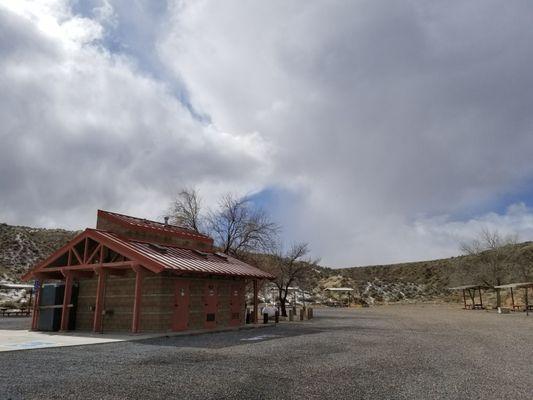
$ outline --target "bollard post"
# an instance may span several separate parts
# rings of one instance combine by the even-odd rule
[[[268,324],[268,321],[269,317],[268,313],[264,313],[263,316],[263,322],[264,324]]]
[[[303,321],[304,319],[304,309],[302,309],[304,308],[300,309],[300,316],[299,314],[300,318],[300,321]]]
[[[295,310],[291,309],[289,311],[289,320],[290,322],[294,321],[294,311]]]
[[[280,311],[276,310],[275,315],[275,323],[279,323],[279,312]]]

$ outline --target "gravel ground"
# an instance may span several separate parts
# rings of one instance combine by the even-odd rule
[[[492,312],[462,310],[445,306],[384,306],[359,310],[327,309],[315,310],[315,319],[309,322],[279,325],[273,328],[185,337],[163,338],[121,343],[0,353],[0,398],[5,399],[224,399],[435,399],[496,398],[533,399],[533,316],[527,318],[522,314],[498,315]]]
[[[31,317],[24,317],[16,316],[4,317],[0,316],[0,330],[28,330],[31,325]]]

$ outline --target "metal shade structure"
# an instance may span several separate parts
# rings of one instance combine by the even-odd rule
[[[523,282],[519,283],[512,283],[503,285],[495,286],[495,289],[509,289],[511,294],[512,303],[512,307],[513,311],[520,309],[520,305],[516,305],[514,299],[514,294],[513,290],[520,289],[524,289],[525,293],[525,307],[526,315],[529,315],[529,310],[533,309],[533,305],[529,306],[528,293],[528,289],[533,287],[533,282]]]
[[[463,298],[464,304],[464,309],[473,309],[471,310],[480,309],[484,309],[483,302],[482,291],[485,290],[492,289],[492,287],[485,285],[465,285],[461,286],[448,288],[449,290],[458,291],[462,291]],[[472,306],[468,307],[466,297],[466,293],[467,291],[471,300],[471,305]],[[476,297],[476,291],[478,291],[479,299],[479,303],[476,303],[475,299]]]
[[[353,288],[345,287],[335,288],[337,287],[328,287],[330,288],[325,288],[325,291],[327,291],[331,293],[344,293],[348,295],[348,306],[350,306],[352,299],[351,292],[355,291],[354,290]]]

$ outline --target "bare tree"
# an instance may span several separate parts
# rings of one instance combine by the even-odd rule
[[[496,230],[492,230],[485,228],[480,231],[478,237],[469,242],[462,242],[461,247],[462,251],[467,254],[473,256],[474,263],[476,263],[479,270],[479,279],[488,286],[496,286],[501,285],[509,269],[514,262],[514,251],[510,251],[509,247],[517,243],[518,239],[517,235],[509,235],[505,236]],[[497,307],[501,307],[501,299],[500,290],[496,290],[497,302]]]
[[[221,198],[218,210],[209,213],[207,219],[207,223],[210,234],[214,237],[216,243],[224,253],[230,254],[238,257],[244,253],[256,251],[269,251],[274,245],[280,229],[278,225],[271,221],[266,212],[260,208],[254,207],[251,201],[245,197],[237,197],[232,194],[227,194]]]
[[[306,276],[310,273],[311,269],[318,261],[313,261],[309,259],[304,259],[309,252],[308,243],[299,243],[292,246],[287,253],[283,253],[279,250],[270,256],[267,262],[266,269],[277,277],[273,282],[276,286],[278,291],[278,298],[280,303],[282,316],[287,316],[286,306],[289,287],[297,283],[301,280],[304,283]]]
[[[179,193],[173,202],[171,208],[171,221],[176,224],[200,233],[202,224],[201,207],[202,202],[197,190],[193,188],[184,188]]]

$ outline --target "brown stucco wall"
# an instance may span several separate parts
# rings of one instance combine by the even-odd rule
[[[171,329],[173,312],[175,281],[179,279],[187,279],[190,283],[190,300],[189,323],[189,329],[193,330],[198,329],[203,329],[206,316],[204,310],[204,294],[205,286],[208,281],[217,283],[218,307],[216,315],[217,327],[225,327],[229,326],[231,316],[230,299],[230,288],[234,280],[212,278],[212,279],[191,278],[169,277],[163,277],[161,284],[161,294],[170,300],[168,304],[169,309],[166,315],[166,320],[161,319],[160,329],[166,327],[167,331]],[[244,309],[240,311],[242,324],[244,320]],[[244,302],[244,292],[242,296]],[[143,319],[140,320],[142,325]]]
[[[94,313],[91,309],[95,304],[97,282],[97,278],[91,278],[89,279],[80,279],[78,285],[79,289],[78,294],[78,299],[76,313],[76,319],[75,324],[76,330],[89,331],[93,329]]]
[[[171,327],[174,299],[174,295],[173,291],[169,291],[164,283],[170,278],[159,275],[151,275],[143,278],[140,325],[140,332],[147,332],[151,331],[162,332],[169,331]]]
[[[106,312],[102,319],[102,328],[104,332],[121,331],[130,331],[132,324],[133,307],[135,287],[135,272],[129,271],[125,276],[115,276],[111,275],[107,277],[105,292],[105,299],[104,308]]]
[[[174,306],[174,293],[176,280],[187,279],[190,283],[190,296],[189,329],[203,329],[205,320],[204,305],[204,290],[206,282],[216,282],[218,289],[218,309],[216,315],[217,327],[224,327],[229,326],[231,317],[231,284],[237,281],[230,279],[221,279],[185,278],[147,273],[143,278],[140,323],[140,332],[162,332],[171,331]],[[127,332],[131,330],[135,283],[135,274],[132,270],[125,276],[108,276],[106,284],[104,310],[112,310],[112,314],[103,316],[102,325],[104,333],[118,331]],[[90,307],[95,305],[97,278],[79,280],[79,293],[76,317],[76,330],[92,330],[94,314]],[[244,309],[240,309],[241,323],[244,323]]]

